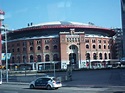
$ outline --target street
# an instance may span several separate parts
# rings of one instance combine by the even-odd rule
[[[55,90],[51,90],[41,89],[29,89],[28,85],[12,85],[2,84],[4,85],[0,85],[0,93],[125,93],[125,88],[123,87],[110,87],[98,88],[84,87],[63,87],[59,89]]]
[[[8,83],[4,82],[2,83],[4,84],[0,85],[0,93],[42,93],[40,92],[49,93],[125,93],[125,69],[110,69],[108,70],[96,70],[78,71],[73,71],[73,79],[72,81],[68,81],[62,82],[63,86],[63,87],[57,90],[53,90],[37,89],[29,89],[28,83],[29,81],[27,83],[23,82],[22,83],[18,81],[14,82],[10,82],[10,79]],[[63,76],[67,73],[63,72],[56,72],[56,76]],[[24,79],[31,77],[33,77],[36,75],[32,75],[32,76],[21,77]],[[46,73],[49,75],[53,75],[53,73]]]

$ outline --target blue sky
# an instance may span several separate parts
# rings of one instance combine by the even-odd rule
[[[27,24],[33,22],[33,24],[37,24],[45,22],[60,21],[69,21],[86,23],[91,22],[95,24],[97,26],[105,27],[109,28],[114,27],[121,27],[121,15],[120,0],[0,0],[0,9],[2,9],[5,13],[5,19],[3,23],[7,25],[9,29],[17,29],[28,26],[27,25]]]

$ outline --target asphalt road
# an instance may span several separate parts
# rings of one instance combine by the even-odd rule
[[[63,87],[56,90],[52,90],[40,89],[29,89],[28,85],[11,85],[3,84],[1,85],[0,86],[0,93],[125,93],[125,88],[123,87],[111,87],[101,88],[97,88],[83,87]]]

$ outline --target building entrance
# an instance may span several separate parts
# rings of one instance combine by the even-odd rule
[[[73,67],[73,68],[77,68],[79,64],[78,63],[79,58],[78,60],[79,56],[78,58],[78,47],[76,45],[72,45],[70,46],[69,47],[69,64],[71,65],[72,63]]]
[[[72,64],[76,64],[76,54],[74,53],[70,53],[69,56],[69,62]]]

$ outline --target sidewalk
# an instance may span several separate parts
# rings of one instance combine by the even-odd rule
[[[29,85],[29,83],[19,82],[2,82],[2,84],[15,85]]]

